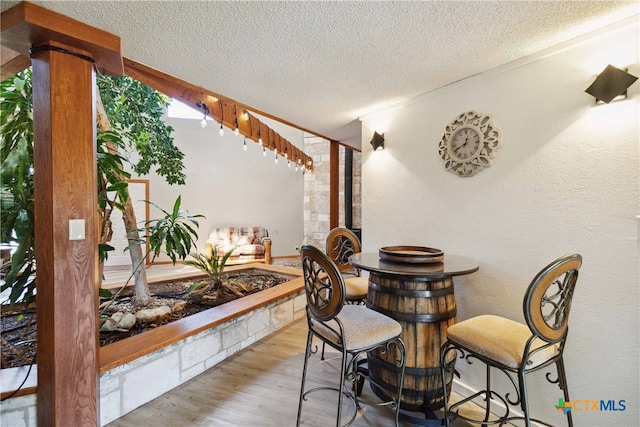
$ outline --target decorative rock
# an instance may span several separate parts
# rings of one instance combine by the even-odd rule
[[[167,306],[161,306],[161,307],[150,309],[143,309],[136,312],[135,317],[137,320],[143,323],[152,323],[160,321],[165,319],[172,315],[172,309]]]
[[[118,319],[118,323],[121,328],[129,330],[130,329],[135,325],[136,321],[135,316],[131,313],[123,313],[119,320]]]
[[[181,312],[186,308],[187,302],[185,301],[178,301],[172,306],[172,310],[173,314],[176,314]]]
[[[136,319],[134,315],[130,313],[116,312],[109,318],[105,321],[100,330],[107,331],[128,331],[135,325]]]

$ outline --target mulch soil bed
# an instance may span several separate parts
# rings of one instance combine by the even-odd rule
[[[223,285],[215,288],[210,285],[209,279],[195,279],[155,283],[149,285],[153,298],[151,308],[167,303],[170,305],[178,301],[186,302],[183,310],[158,323],[144,324],[137,322],[132,329],[126,332],[113,331],[100,333],[100,345],[103,346],[149,330],[159,326],[271,287],[289,280],[276,274],[252,273],[223,274]],[[28,365],[36,362],[36,340],[37,332],[35,303],[30,305],[1,306],[0,325],[2,347],[1,369]],[[119,294],[116,302],[118,310],[135,309],[132,304],[133,289],[127,288]],[[114,310],[113,306],[104,311]]]

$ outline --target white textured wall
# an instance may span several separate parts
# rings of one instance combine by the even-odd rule
[[[365,251],[376,251],[381,245],[416,244],[442,248],[446,253],[470,256],[479,261],[479,272],[455,280],[459,321],[483,313],[495,313],[523,322],[522,297],[533,276],[550,261],[566,253],[577,252],[585,257],[574,299],[565,357],[572,400],[626,400],[626,410],[613,412],[572,412],[577,426],[637,426],[639,378],[639,268],[638,215],[640,211],[639,178],[639,82],[630,89],[630,100],[595,107],[593,98],[583,92],[607,63],[628,67],[631,74],[639,75],[639,42],[637,18],[616,30],[602,31],[594,35],[449,86],[406,103],[404,107],[363,118],[363,230]],[[492,114],[505,139],[492,167],[471,178],[461,178],[444,170],[437,148],[444,126],[460,113],[471,109]],[[533,375],[529,383],[533,411],[559,425],[564,425],[563,416],[552,407],[562,395],[558,388]],[[373,153],[368,142],[374,130],[385,133],[385,150]],[[460,362],[464,382],[475,388],[480,384]]]
[[[187,177],[185,186],[169,186],[163,179],[152,173],[148,176],[149,182],[150,200],[166,210],[171,210],[176,197],[182,194],[182,207],[192,214],[203,214],[207,218],[200,220],[198,248],[203,252],[205,243],[212,228],[220,226],[262,226],[268,229],[272,242],[272,256],[296,254],[295,247],[300,246],[303,239],[303,174],[287,167],[286,160],[281,157],[278,164],[274,164],[274,153],[270,151],[265,159],[260,145],[247,139],[247,151],[242,151],[243,137],[234,135],[233,131],[225,127],[225,133],[222,138],[218,133],[220,125],[210,120],[207,128],[200,128],[200,120],[167,118],[166,123],[175,129],[173,134],[175,143],[185,154],[184,164]],[[301,149],[304,143],[302,132],[278,124],[266,119],[261,119],[285,138]],[[151,207],[149,217],[154,220],[162,215],[155,207]]]

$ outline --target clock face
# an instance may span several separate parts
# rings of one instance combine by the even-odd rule
[[[446,126],[438,147],[438,152],[444,164],[445,169],[462,177],[470,177],[490,166],[501,143],[502,138],[500,130],[495,127],[491,116],[471,110],[461,114]]]
[[[477,130],[471,127],[461,127],[452,136],[449,141],[449,146],[450,156],[455,159],[462,161],[465,161],[474,157],[478,154],[479,149],[481,145],[481,137]]]

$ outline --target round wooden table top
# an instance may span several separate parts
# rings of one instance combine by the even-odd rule
[[[437,279],[460,275],[464,275],[472,273],[479,269],[478,263],[474,260],[470,258],[454,255],[449,255],[445,254],[442,262],[430,263],[401,263],[388,261],[381,259],[378,252],[362,252],[352,255],[349,259],[350,263],[355,267],[368,271],[378,273],[399,276],[407,276],[420,277],[430,279]]]

